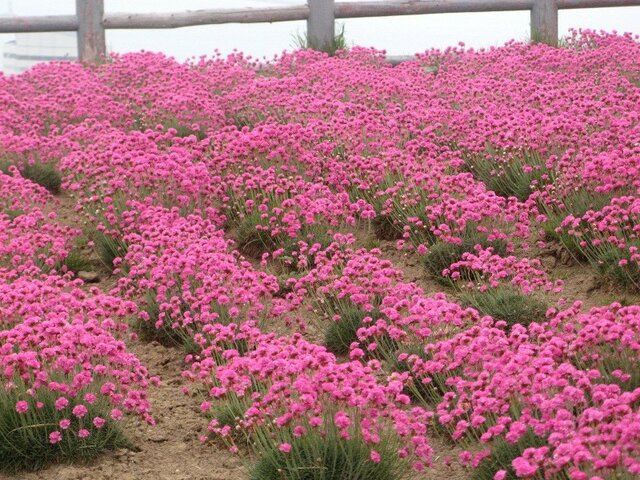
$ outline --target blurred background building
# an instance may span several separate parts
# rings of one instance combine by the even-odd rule
[[[2,70],[8,74],[21,73],[37,63],[41,62],[77,59],[77,36],[75,32],[50,32],[46,33],[21,33],[15,35],[15,39],[5,43],[2,56]]]

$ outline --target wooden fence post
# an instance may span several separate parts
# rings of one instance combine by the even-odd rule
[[[326,51],[331,51],[333,46],[335,34],[335,15],[334,10],[335,4],[334,0],[308,0],[309,12],[307,23],[307,31],[308,45],[311,49]]]
[[[105,30],[103,25],[104,9],[104,0],[76,0],[76,12],[79,24],[77,36],[78,48],[78,59],[83,62],[95,63],[101,60],[106,54],[106,47]]]
[[[558,8],[556,0],[534,0],[531,12],[531,38],[532,42],[538,43],[538,42],[557,47],[558,43]]]

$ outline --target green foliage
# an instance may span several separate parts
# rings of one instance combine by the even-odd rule
[[[590,370],[595,369],[599,371],[601,375],[597,382],[605,384],[616,384],[620,386],[622,390],[629,391],[633,391],[640,387],[640,363],[634,360],[638,354],[629,347],[622,347],[618,344],[605,344],[601,343],[595,348],[586,352],[581,352],[570,358],[572,364],[578,368],[584,370]],[[615,371],[622,371],[631,377],[627,380],[623,380],[612,373]]]
[[[20,379],[15,377],[16,388],[0,390],[0,473],[13,474],[25,470],[38,470],[53,462],[71,462],[88,460],[107,450],[132,447],[117,426],[110,418],[109,414],[111,407],[103,396],[98,395],[99,400],[93,405],[83,404],[90,410],[86,418],[102,417],[108,422],[99,430],[91,422],[73,417],[70,412],[74,405],[70,405],[62,411],[55,410],[55,401],[59,395],[41,388],[37,391],[36,398],[43,403],[42,408],[37,408],[34,399],[25,393],[26,387]],[[63,440],[55,445],[49,442],[49,434],[60,429],[58,424],[64,417],[73,420],[70,428],[63,432]],[[21,400],[27,400],[29,408],[25,413],[16,412],[16,403]],[[81,427],[91,432],[88,438],[82,439],[76,433]],[[64,381],[71,383],[71,376]],[[54,381],[63,379],[50,379]]]
[[[132,320],[132,326],[138,333],[143,341],[156,341],[161,344],[168,347],[179,347],[184,349],[188,353],[194,353],[199,350],[194,340],[193,331],[182,327],[179,323],[175,324],[168,312],[164,312],[163,316],[163,320],[158,327],[157,323],[160,317],[160,308],[155,291],[148,291],[145,296],[145,302],[142,308],[149,316],[148,321],[138,317]],[[181,314],[187,313],[189,307],[185,302],[181,306]]]
[[[263,253],[275,250],[278,247],[276,241],[268,230],[260,228],[262,222],[258,214],[246,216],[238,228],[236,234],[238,248],[244,254],[253,258],[260,258]]]
[[[39,161],[32,162],[19,160],[14,163],[4,159],[0,159],[0,170],[4,173],[8,173],[10,165],[15,165],[18,169],[22,177],[40,185],[53,194],[60,193],[62,180],[62,176],[55,162],[48,162],[44,163]]]
[[[561,199],[561,203],[554,205],[549,205],[540,201],[538,206],[547,218],[543,226],[543,228],[546,238],[559,241],[563,246],[573,257],[579,261],[586,260],[584,252],[580,245],[576,236],[570,235],[559,227],[567,216],[571,215],[577,218],[582,216],[590,210],[597,211],[608,205],[615,196],[623,194],[620,192],[614,193],[612,192],[604,194],[586,190],[578,190]]]
[[[300,242],[305,242],[309,245],[318,243],[324,248],[328,247],[333,240],[327,225],[318,223],[314,224],[303,224],[301,230],[297,232],[297,237],[292,237],[283,232],[274,235],[264,227],[264,223],[258,212],[252,212],[236,222],[237,226],[235,233],[238,249],[245,255],[252,258],[260,259],[264,253],[273,251],[277,249],[283,249],[282,253],[271,266],[279,266],[282,271],[293,272],[304,270],[303,265],[298,261],[298,257],[294,253],[300,251]],[[312,259],[309,259],[309,266],[313,266]]]
[[[62,262],[62,266],[66,267],[67,271],[73,272],[76,274],[81,271],[91,271],[93,267],[90,259],[86,255],[80,247],[74,247],[68,254]]]
[[[529,429],[518,442],[512,444],[500,437],[495,437],[491,445],[492,455],[484,459],[477,467],[472,470],[472,480],[493,480],[495,473],[504,469],[507,473],[505,480],[516,480],[518,479],[512,466],[512,462],[523,453],[526,448],[539,448],[546,445],[545,440],[539,437]],[[563,474],[559,474],[557,478],[558,480],[566,478]]]
[[[128,248],[127,244],[121,239],[114,238],[96,230],[94,238],[97,253],[104,266],[111,270],[114,268],[114,263],[115,258],[122,258],[126,255]]]
[[[463,368],[457,368],[445,373],[434,374],[430,376],[430,381],[425,383],[422,378],[418,378],[413,374],[410,359],[412,356],[416,356],[420,359],[426,361],[433,357],[424,351],[424,344],[413,344],[402,347],[402,352],[411,356],[405,360],[401,361],[397,359],[397,355],[394,356],[391,363],[391,369],[400,373],[409,372],[410,376],[410,380],[407,385],[408,394],[416,400],[425,405],[433,406],[441,401],[444,395],[449,389],[446,384],[447,378],[460,374]]]
[[[520,291],[510,287],[502,286],[497,288],[490,288],[483,292],[477,291],[465,292],[460,295],[462,301],[476,309],[484,315],[488,315],[492,317],[496,320],[501,320],[506,322],[509,328],[516,324],[520,324],[526,326],[533,322],[539,322],[544,320],[547,308],[545,304],[537,298],[524,294]]]
[[[391,241],[402,238],[403,231],[402,227],[394,222],[393,218],[388,215],[378,215],[372,220],[371,224],[373,228],[373,231],[378,239]]]
[[[526,201],[536,187],[553,180],[553,172],[547,168],[545,161],[538,152],[525,150],[505,159],[504,153],[488,147],[487,154],[466,155],[464,158],[466,167],[474,176],[478,180],[484,183],[488,189],[493,191],[497,194],[506,198],[514,196],[521,201]]]
[[[176,136],[181,138],[185,138],[193,135],[200,141],[207,137],[206,132],[201,129],[194,129],[181,123],[176,119],[173,119],[164,121],[164,125],[166,129],[172,128],[176,130]]]
[[[494,254],[502,256],[506,254],[506,242],[499,240],[489,241],[486,235],[478,232],[467,231],[463,236],[461,244],[456,244],[440,241],[432,245],[424,259],[424,266],[431,276],[439,282],[445,285],[451,285],[451,279],[442,275],[443,270],[447,269],[452,264],[461,260],[464,253],[474,253],[476,244],[485,249],[492,246],[494,250]],[[460,272],[464,277],[464,272]]]
[[[3,212],[8,216],[11,221],[15,220],[16,218],[22,215],[24,215],[25,212],[21,210],[17,209],[18,210],[7,210]]]
[[[245,406],[240,402],[224,402],[226,403],[221,403],[214,408],[212,412],[212,417],[216,419],[218,423],[218,426],[222,427],[226,426],[235,427],[245,414]]]
[[[381,461],[375,464],[370,458],[370,447],[360,438],[341,439],[337,431],[329,431],[324,437],[313,431],[293,440],[291,452],[287,453],[281,452],[276,444],[260,453],[259,459],[250,472],[250,480],[399,480],[404,477],[404,465],[395,452],[390,448],[385,449],[386,441],[375,446],[381,457]]]
[[[357,330],[363,326],[363,319],[369,316],[373,317],[375,314],[365,312],[357,308],[352,308],[341,313],[339,321],[331,321],[325,332],[325,339],[324,343],[329,351],[337,355],[345,355],[349,353],[351,343],[357,341]]]
[[[320,50],[333,57],[339,50],[345,50],[349,48],[345,33],[345,29],[344,25],[341,25],[335,35],[332,44],[324,47]],[[310,49],[312,43],[307,33],[304,35],[298,34],[294,35],[294,47],[298,49]]]
[[[589,242],[586,247],[582,248],[583,255],[588,259],[595,268],[599,275],[622,287],[630,289],[640,290],[640,266],[637,261],[631,260],[628,248],[634,246],[640,250],[640,241],[636,240],[626,241],[627,249],[623,250],[605,241],[596,246]],[[626,265],[622,266],[620,264],[622,260],[626,260]]]

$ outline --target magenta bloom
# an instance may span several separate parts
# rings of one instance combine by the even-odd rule
[[[85,406],[80,404],[81,405],[77,405],[73,408],[72,412],[75,417],[80,418],[84,417],[88,412],[88,410]]]
[[[281,452],[288,453],[290,452],[292,448],[291,444],[287,443],[283,443],[279,445],[279,449]]]

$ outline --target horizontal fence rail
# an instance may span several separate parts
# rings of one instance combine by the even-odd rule
[[[285,7],[229,9],[210,9],[171,13],[104,13],[104,0],[76,0],[76,15],[0,17],[0,33],[77,31],[79,60],[93,62],[98,61],[106,54],[105,29],[169,29],[192,26],[232,23],[268,23],[307,20],[307,39],[311,48],[324,49],[332,42],[335,34],[335,19],[450,13],[514,11],[531,11],[531,40],[556,46],[558,42],[558,10],[591,8],[640,6],[640,0],[396,0],[361,2],[335,2],[331,0],[308,0],[306,5]]]

